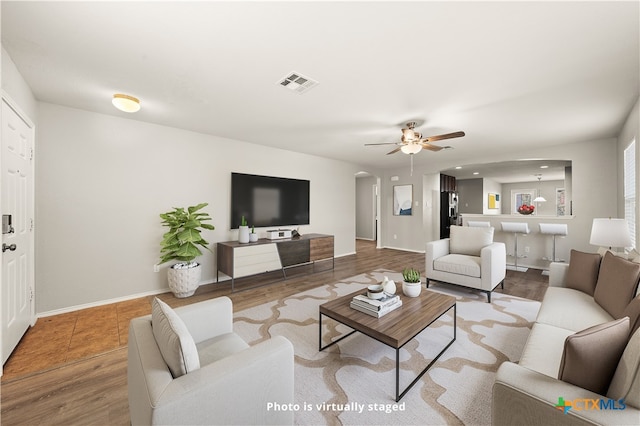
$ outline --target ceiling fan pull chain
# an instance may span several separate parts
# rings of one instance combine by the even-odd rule
[[[411,170],[410,174],[412,177],[413,173],[413,158],[414,154],[410,154],[411,164]]]

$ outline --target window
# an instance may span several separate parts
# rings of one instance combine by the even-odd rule
[[[635,138],[624,151],[624,169],[623,173],[624,183],[624,216],[629,228],[631,239],[633,249],[636,247],[636,183],[635,160],[636,155],[635,144]]]

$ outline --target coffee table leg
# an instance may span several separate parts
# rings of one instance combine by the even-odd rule
[[[444,348],[417,376],[400,394],[399,387],[399,355],[400,348],[396,348],[396,402],[399,402],[404,396],[440,357],[453,343],[456,339],[457,335],[456,331],[457,327],[457,322],[456,318],[457,310],[456,304],[453,305],[454,313],[454,335],[452,339]]]
[[[319,351],[321,351],[335,344],[348,337],[354,333],[357,331],[353,330],[349,333],[332,342],[324,346],[322,346],[322,318],[323,314],[319,312]],[[339,321],[335,320],[339,323],[342,324]]]

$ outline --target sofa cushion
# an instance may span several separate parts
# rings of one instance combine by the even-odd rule
[[[450,227],[450,254],[459,254],[475,256],[480,256],[481,249],[493,242],[494,229],[493,227],[487,228],[467,227],[454,225]]]
[[[596,287],[601,260],[601,256],[596,253],[587,253],[578,251],[572,249],[570,255],[570,261],[565,282],[567,287],[579,290],[589,295],[593,296]]]
[[[594,296],[595,301],[601,306],[613,317],[617,319],[621,318],[624,310],[634,297],[640,276],[640,264],[632,262],[607,252],[604,257],[601,264]]]
[[[558,374],[558,379],[602,395],[606,394],[620,359],[627,343],[629,330],[629,318],[624,318],[598,325],[579,332],[567,337],[565,341],[563,354]]]
[[[577,290],[560,287],[548,287],[536,319],[536,322],[563,328],[576,332],[592,326],[608,322],[614,319],[610,314],[594,301],[593,297],[587,294]]]
[[[434,270],[452,273],[460,275],[465,275],[473,277],[481,277],[481,258],[476,256],[463,255],[457,254],[450,254],[440,257],[434,261]]]
[[[200,368],[200,363],[197,348],[195,343],[185,324],[172,308],[158,298],[154,298],[152,305],[152,328],[154,337],[164,360],[171,372],[174,378],[176,378]]]
[[[550,377],[557,378],[558,371],[562,357],[563,349],[566,338],[574,333],[573,331],[545,324],[538,323],[534,323],[520,358],[519,364],[524,367],[538,372]]]

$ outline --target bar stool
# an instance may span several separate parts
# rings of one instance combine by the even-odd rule
[[[528,256],[518,254],[518,234],[529,234],[530,232],[528,225],[528,223],[514,222],[502,222],[501,224],[503,232],[513,233],[515,238],[514,251],[513,257],[515,258],[514,270],[519,271],[526,272],[528,268],[518,268],[518,257],[525,258]]]
[[[564,262],[564,259],[558,259],[556,256],[556,236],[568,236],[568,224],[546,223],[539,223],[540,233],[550,235],[552,235],[553,240],[552,247],[552,257],[548,258],[544,257],[543,260],[547,260],[551,262]]]
[[[488,221],[471,221],[471,220],[466,222],[469,227],[478,227],[489,228],[490,226],[490,222]]]

